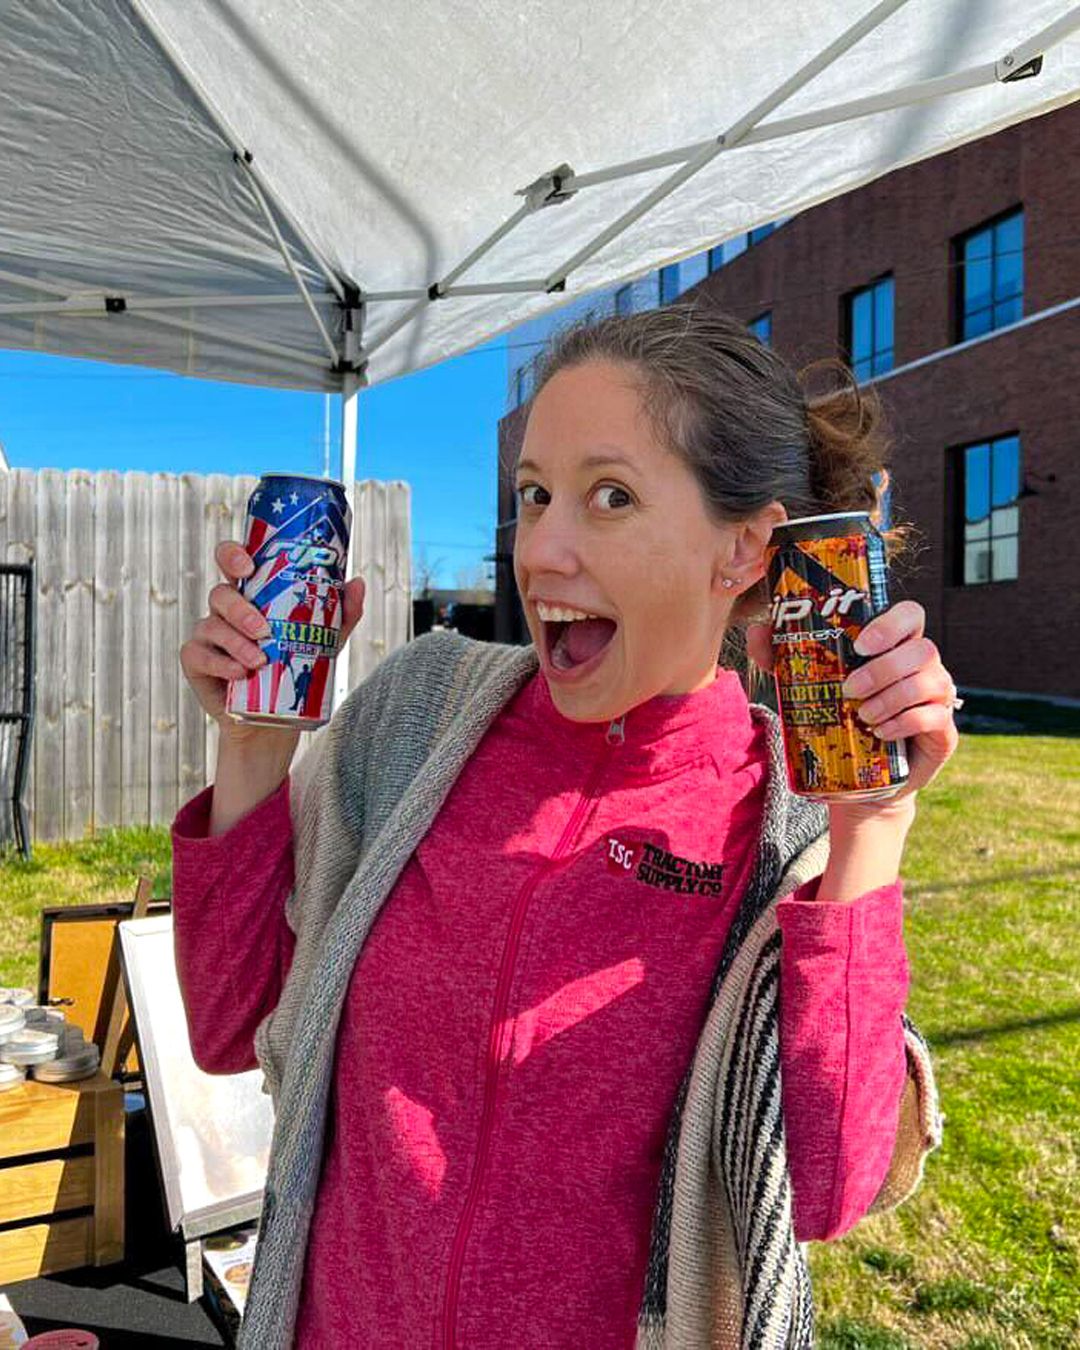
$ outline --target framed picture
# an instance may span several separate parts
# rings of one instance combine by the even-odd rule
[[[235,1075],[210,1075],[199,1069],[192,1056],[175,965],[171,914],[123,921],[119,929],[126,988],[133,1019],[169,1222],[188,1242],[256,1218],[260,1210],[273,1123],[271,1098],[262,1091],[262,1073],[258,1069]],[[189,1296],[193,1279],[201,1283],[201,1253],[193,1249],[188,1260]]]

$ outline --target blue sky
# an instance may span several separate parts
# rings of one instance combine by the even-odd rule
[[[245,474],[274,470],[323,473],[324,396],[197,380],[149,370],[19,352],[0,352],[0,438],[11,466]],[[493,569],[481,560],[495,551],[497,422],[507,407],[507,353],[503,337],[440,365],[361,392],[357,462],[359,478],[406,479],[412,486],[413,568],[422,557],[433,568],[433,585],[453,588],[459,567]],[[339,398],[331,398],[331,475],[338,473]]]

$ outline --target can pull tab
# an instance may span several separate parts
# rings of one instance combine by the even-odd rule
[[[623,744],[625,741],[625,720],[626,714],[611,721],[606,733],[606,740],[608,744]]]

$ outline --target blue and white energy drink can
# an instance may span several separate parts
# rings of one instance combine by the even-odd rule
[[[264,614],[272,633],[260,642],[268,662],[246,679],[230,682],[225,711],[235,720],[284,725],[313,730],[330,720],[333,709],[333,671],[339,643],[351,526],[351,512],[342,482],[318,477],[272,473],[263,475],[248,501],[245,546],[254,561],[254,573],[239,583],[240,592]]]

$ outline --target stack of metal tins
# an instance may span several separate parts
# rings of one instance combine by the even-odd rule
[[[32,996],[25,990],[0,990],[0,1091],[16,1086],[24,1080],[27,1072],[40,1081],[55,1083],[76,1081],[93,1076],[99,1068],[100,1054],[96,1045],[86,1043],[81,1028],[67,1024],[61,1009],[33,1006]]]
[[[22,1010],[8,1003],[0,1002],[0,1057],[11,1038],[22,1032],[25,1026],[25,1018]],[[19,1085],[25,1079],[25,1071],[21,1066],[7,1062],[0,1058],[0,1092],[8,1090]],[[8,990],[0,990],[0,994],[6,994]]]

